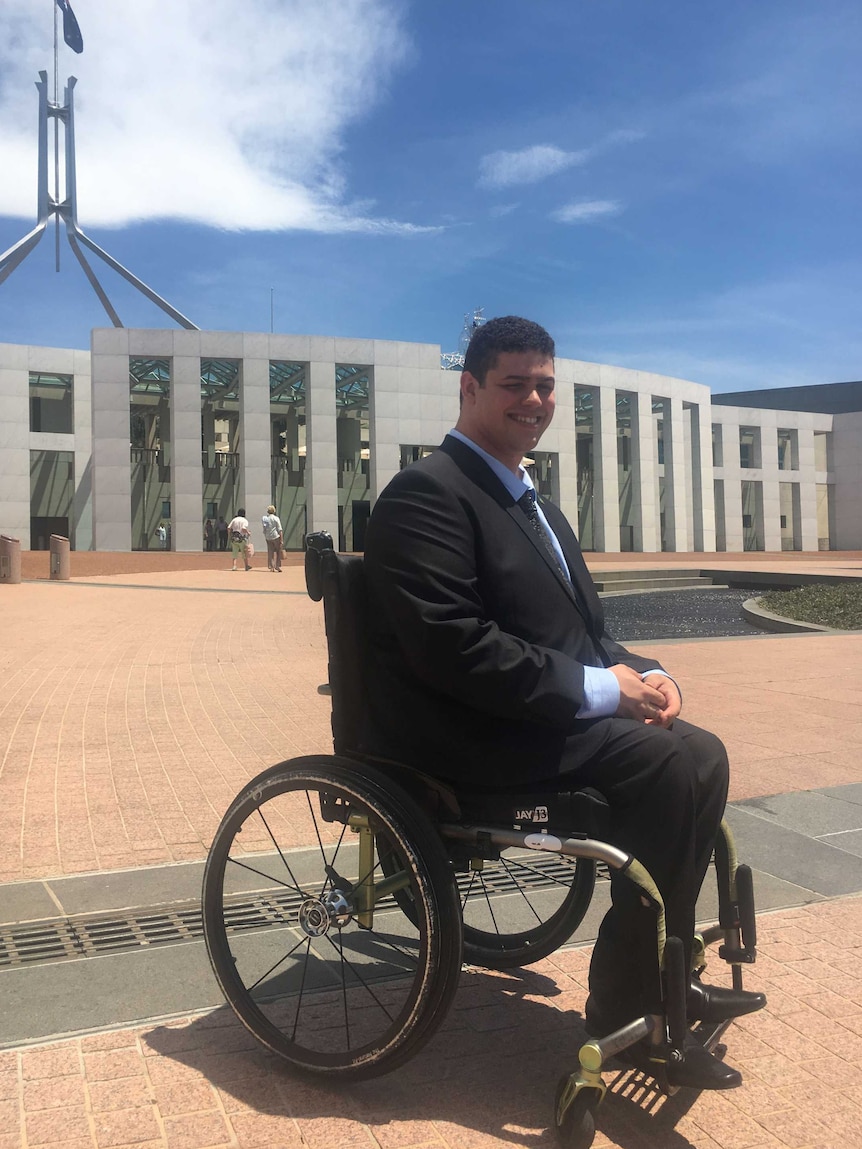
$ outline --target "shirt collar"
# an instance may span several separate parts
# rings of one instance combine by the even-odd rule
[[[462,433],[456,429],[452,429],[448,434],[473,450],[479,457],[483,459],[504,486],[512,498],[516,501],[523,496],[526,490],[534,489],[530,475],[523,467],[519,467],[519,472],[517,476],[495,457],[491,455]]]

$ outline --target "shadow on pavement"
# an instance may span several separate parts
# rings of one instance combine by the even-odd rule
[[[325,1081],[299,1075],[260,1046],[225,1007],[181,1026],[160,1026],[141,1035],[144,1048],[171,1063],[176,1081],[204,1078],[219,1090],[223,1106],[235,1127],[255,1125],[255,1136],[286,1136],[286,1122],[296,1121],[303,1136],[319,1142],[325,1129],[332,1145],[354,1142],[357,1123],[368,1126],[383,1145],[424,1143],[442,1137],[448,1143],[472,1147],[499,1145],[540,1146],[556,1144],[552,1111],[556,1081],[576,1068],[578,1048],[585,1039],[581,1012],[558,999],[567,998],[555,981],[532,969],[498,974],[465,970],[454,1006],[440,1031],[414,1059],[385,1077],[352,1084]],[[685,1149],[693,1144],[676,1126],[688,1113],[698,1094],[684,1089],[671,1098],[660,1093],[654,1082],[634,1070],[605,1074],[608,1093],[599,1113],[598,1131],[622,1149]]]

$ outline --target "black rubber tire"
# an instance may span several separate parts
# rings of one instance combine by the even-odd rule
[[[504,851],[499,861],[485,861],[483,870],[467,875],[460,892],[464,931],[464,960],[470,964],[500,970],[525,966],[543,959],[557,950],[569,940],[583,919],[591,900],[595,884],[596,863],[589,859],[554,855],[555,862],[571,866],[571,876],[555,878],[553,888],[559,887],[560,899],[552,907],[547,904],[554,894],[545,887],[539,896],[533,886],[535,855],[528,856],[516,851]],[[491,893],[500,874],[514,887],[513,905],[502,907],[504,914],[495,913]],[[521,929],[509,929],[499,921],[508,909],[517,909],[522,920],[529,916],[536,924],[525,923]]]
[[[564,1149],[590,1149],[595,1136],[595,1120],[594,1111],[598,1103],[595,1089],[587,1088],[580,1091],[560,1122],[557,1115],[560,1099],[569,1079],[565,1076],[558,1081],[554,1102],[554,1126],[558,1144]]]
[[[218,983],[239,1020],[270,1050],[301,1070],[333,1077],[358,1079],[388,1072],[412,1057],[444,1020],[459,980],[462,948],[461,915],[450,865],[438,835],[412,799],[379,772],[333,757],[313,756],[282,763],[257,776],[234,800],[216,833],[205,868],[203,887],[203,928],[208,954]],[[375,907],[373,928],[361,927],[344,902],[363,875],[358,874],[358,850],[342,815],[345,809],[365,816],[394,851],[408,877],[415,920],[411,920],[385,899]],[[342,818],[323,818],[321,799],[341,803]],[[338,916],[321,907],[326,896],[340,903]],[[249,908],[250,898],[265,909]],[[323,920],[321,933],[309,932]],[[380,871],[375,847],[374,870]]]

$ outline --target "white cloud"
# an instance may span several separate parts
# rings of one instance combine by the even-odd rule
[[[643,131],[630,129],[619,129],[611,132],[590,147],[573,151],[568,151],[549,144],[536,145],[513,151],[501,150],[486,155],[479,161],[479,186],[498,188],[535,183],[569,168],[582,165],[614,147],[639,141],[645,137]]]
[[[550,214],[551,218],[562,223],[589,223],[596,219],[619,214],[623,209],[621,203],[615,200],[594,200],[590,201],[575,201],[563,206]]]
[[[479,185],[489,187],[504,187],[538,182],[558,172],[586,161],[590,153],[586,151],[567,151],[551,145],[536,145],[516,151],[496,151],[481,158]]]
[[[227,229],[406,232],[426,229],[371,215],[371,205],[350,202],[339,158],[346,130],[379,100],[393,71],[404,63],[409,47],[396,0],[243,0],[138,0],[133,4],[107,0],[80,0],[74,5],[86,47],[79,57],[61,45],[60,84],[71,71],[81,80],[75,91],[78,203],[81,225],[119,226],[147,219],[178,219]],[[0,214],[33,218],[36,198],[36,97],[32,84],[40,68],[49,72],[49,96],[53,99],[52,30],[49,6],[28,0],[3,0],[4,33],[0,47]]]

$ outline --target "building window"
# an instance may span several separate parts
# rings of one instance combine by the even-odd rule
[[[723,429],[721,424],[712,424],[712,445],[713,467],[723,467]]]
[[[29,376],[30,432],[40,432],[72,434],[74,430],[73,401],[73,376],[38,372],[31,372]]]
[[[739,432],[740,458],[740,468],[745,469],[756,469],[761,467],[760,434],[760,427],[740,427]]]
[[[369,478],[371,458],[370,425],[370,409],[372,374],[370,366],[354,364],[335,364],[336,443],[338,478],[339,527],[339,550],[364,551],[365,528],[370,514],[370,487]]]
[[[794,429],[779,429],[777,433],[778,451],[778,466],[780,470],[797,470],[799,466],[798,457],[798,432]]]

